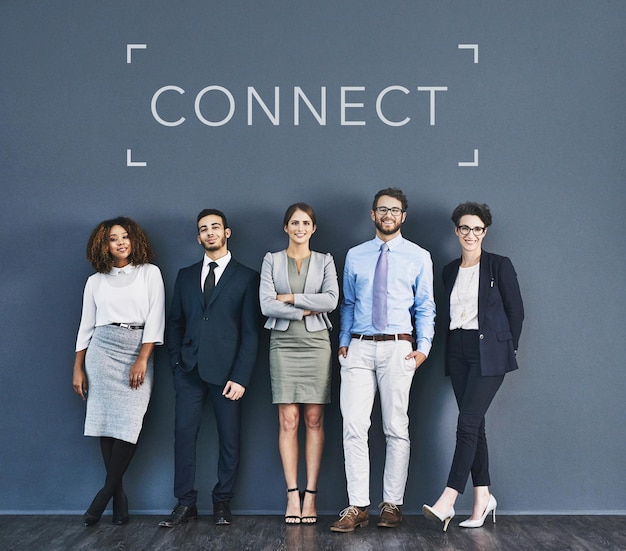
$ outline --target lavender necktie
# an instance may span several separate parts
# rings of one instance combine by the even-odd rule
[[[388,254],[389,248],[387,243],[383,243],[380,248],[380,254],[376,266],[374,275],[373,288],[372,322],[376,330],[383,331],[387,325],[387,289],[388,267]]]

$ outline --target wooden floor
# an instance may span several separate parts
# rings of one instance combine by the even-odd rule
[[[119,527],[112,525],[110,516],[104,516],[98,524],[92,527],[84,527],[79,516],[0,516],[0,550],[50,551],[107,550],[121,551],[198,550],[360,550],[383,551],[424,549],[461,550],[626,550],[626,516],[499,516],[495,525],[490,522],[480,529],[460,529],[455,518],[445,535],[420,516],[408,516],[398,529],[377,528],[376,517],[370,517],[370,526],[347,534],[332,533],[329,529],[335,517],[321,517],[317,526],[286,526],[280,516],[236,516],[233,525],[226,527],[217,527],[212,524],[211,517],[201,517],[196,521],[175,529],[160,528],[157,524],[161,517],[149,516],[132,517],[128,525]]]

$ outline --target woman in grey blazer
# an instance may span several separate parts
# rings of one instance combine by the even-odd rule
[[[310,251],[309,241],[316,228],[316,218],[313,209],[305,203],[297,203],[287,208],[282,225],[289,238],[288,249],[265,255],[261,269],[260,300],[262,313],[268,318],[265,328],[270,329],[270,367],[273,402],[278,405],[279,421],[279,447],[287,488],[287,507],[284,521],[289,524],[313,524],[318,520],[315,502],[324,438],[323,424],[324,404],[330,402],[331,354],[329,331],[332,327],[327,314],[337,307],[339,291],[335,264],[331,255]],[[297,481],[298,461],[298,433],[301,405],[306,429],[305,455],[307,479],[302,503]]]
[[[482,251],[482,242],[492,221],[488,205],[469,202],[459,204],[452,214],[455,230],[461,249],[461,256],[443,268],[443,279],[447,297],[444,318],[449,324],[446,341],[446,373],[450,378],[459,408],[455,451],[446,487],[436,503],[431,507],[424,504],[423,511],[428,518],[442,524],[444,532],[455,514],[454,505],[459,493],[463,493],[471,472],[474,489],[474,503],[472,515],[459,525],[464,528],[480,528],[490,513],[495,523],[496,500],[490,492],[489,460],[485,430],[485,414],[507,373],[517,369],[516,355],[524,316],[523,304],[515,271],[509,258]]]

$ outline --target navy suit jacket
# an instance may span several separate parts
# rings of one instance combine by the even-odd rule
[[[173,297],[168,317],[167,344],[171,367],[189,371],[197,366],[201,378],[209,384],[224,385],[229,380],[247,387],[256,362],[261,320],[258,294],[259,284],[259,273],[239,263],[231,257],[214,290],[206,309],[200,281],[202,266],[200,262],[180,270],[176,280]]]
[[[510,259],[506,257],[482,251],[480,262],[478,309],[479,339],[481,370],[483,376],[502,375],[518,368],[515,354],[517,350],[524,317],[524,309],[516,273]],[[449,300],[458,272],[461,261],[460,257],[445,266],[442,273],[447,297],[446,305],[448,314],[446,318],[449,325]],[[446,374],[448,374],[447,357],[446,358]]]

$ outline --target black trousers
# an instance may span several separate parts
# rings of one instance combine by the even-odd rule
[[[187,373],[177,368],[174,372],[174,384],[176,392],[175,421],[175,470],[174,493],[180,504],[188,506],[196,505],[197,491],[194,487],[196,467],[196,442],[201,423],[204,403],[209,395],[214,410],[219,438],[218,479],[212,493],[212,503],[230,502],[232,498],[240,461],[241,400],[233,401],[222,396],[223,386],[206,383],[200,378],[197,367]]]
[[[503,382],[504,376],[481,376],[480,367],[479,332],[471,330],[452,330],[449,335],[447,352],[449,372],[459,411],[456,438],[456,447],[448,479],[447,486],[463,494],[470,472],[474,486],[490,486],[488,450],[485,429],[485,415],[496,393]]]

